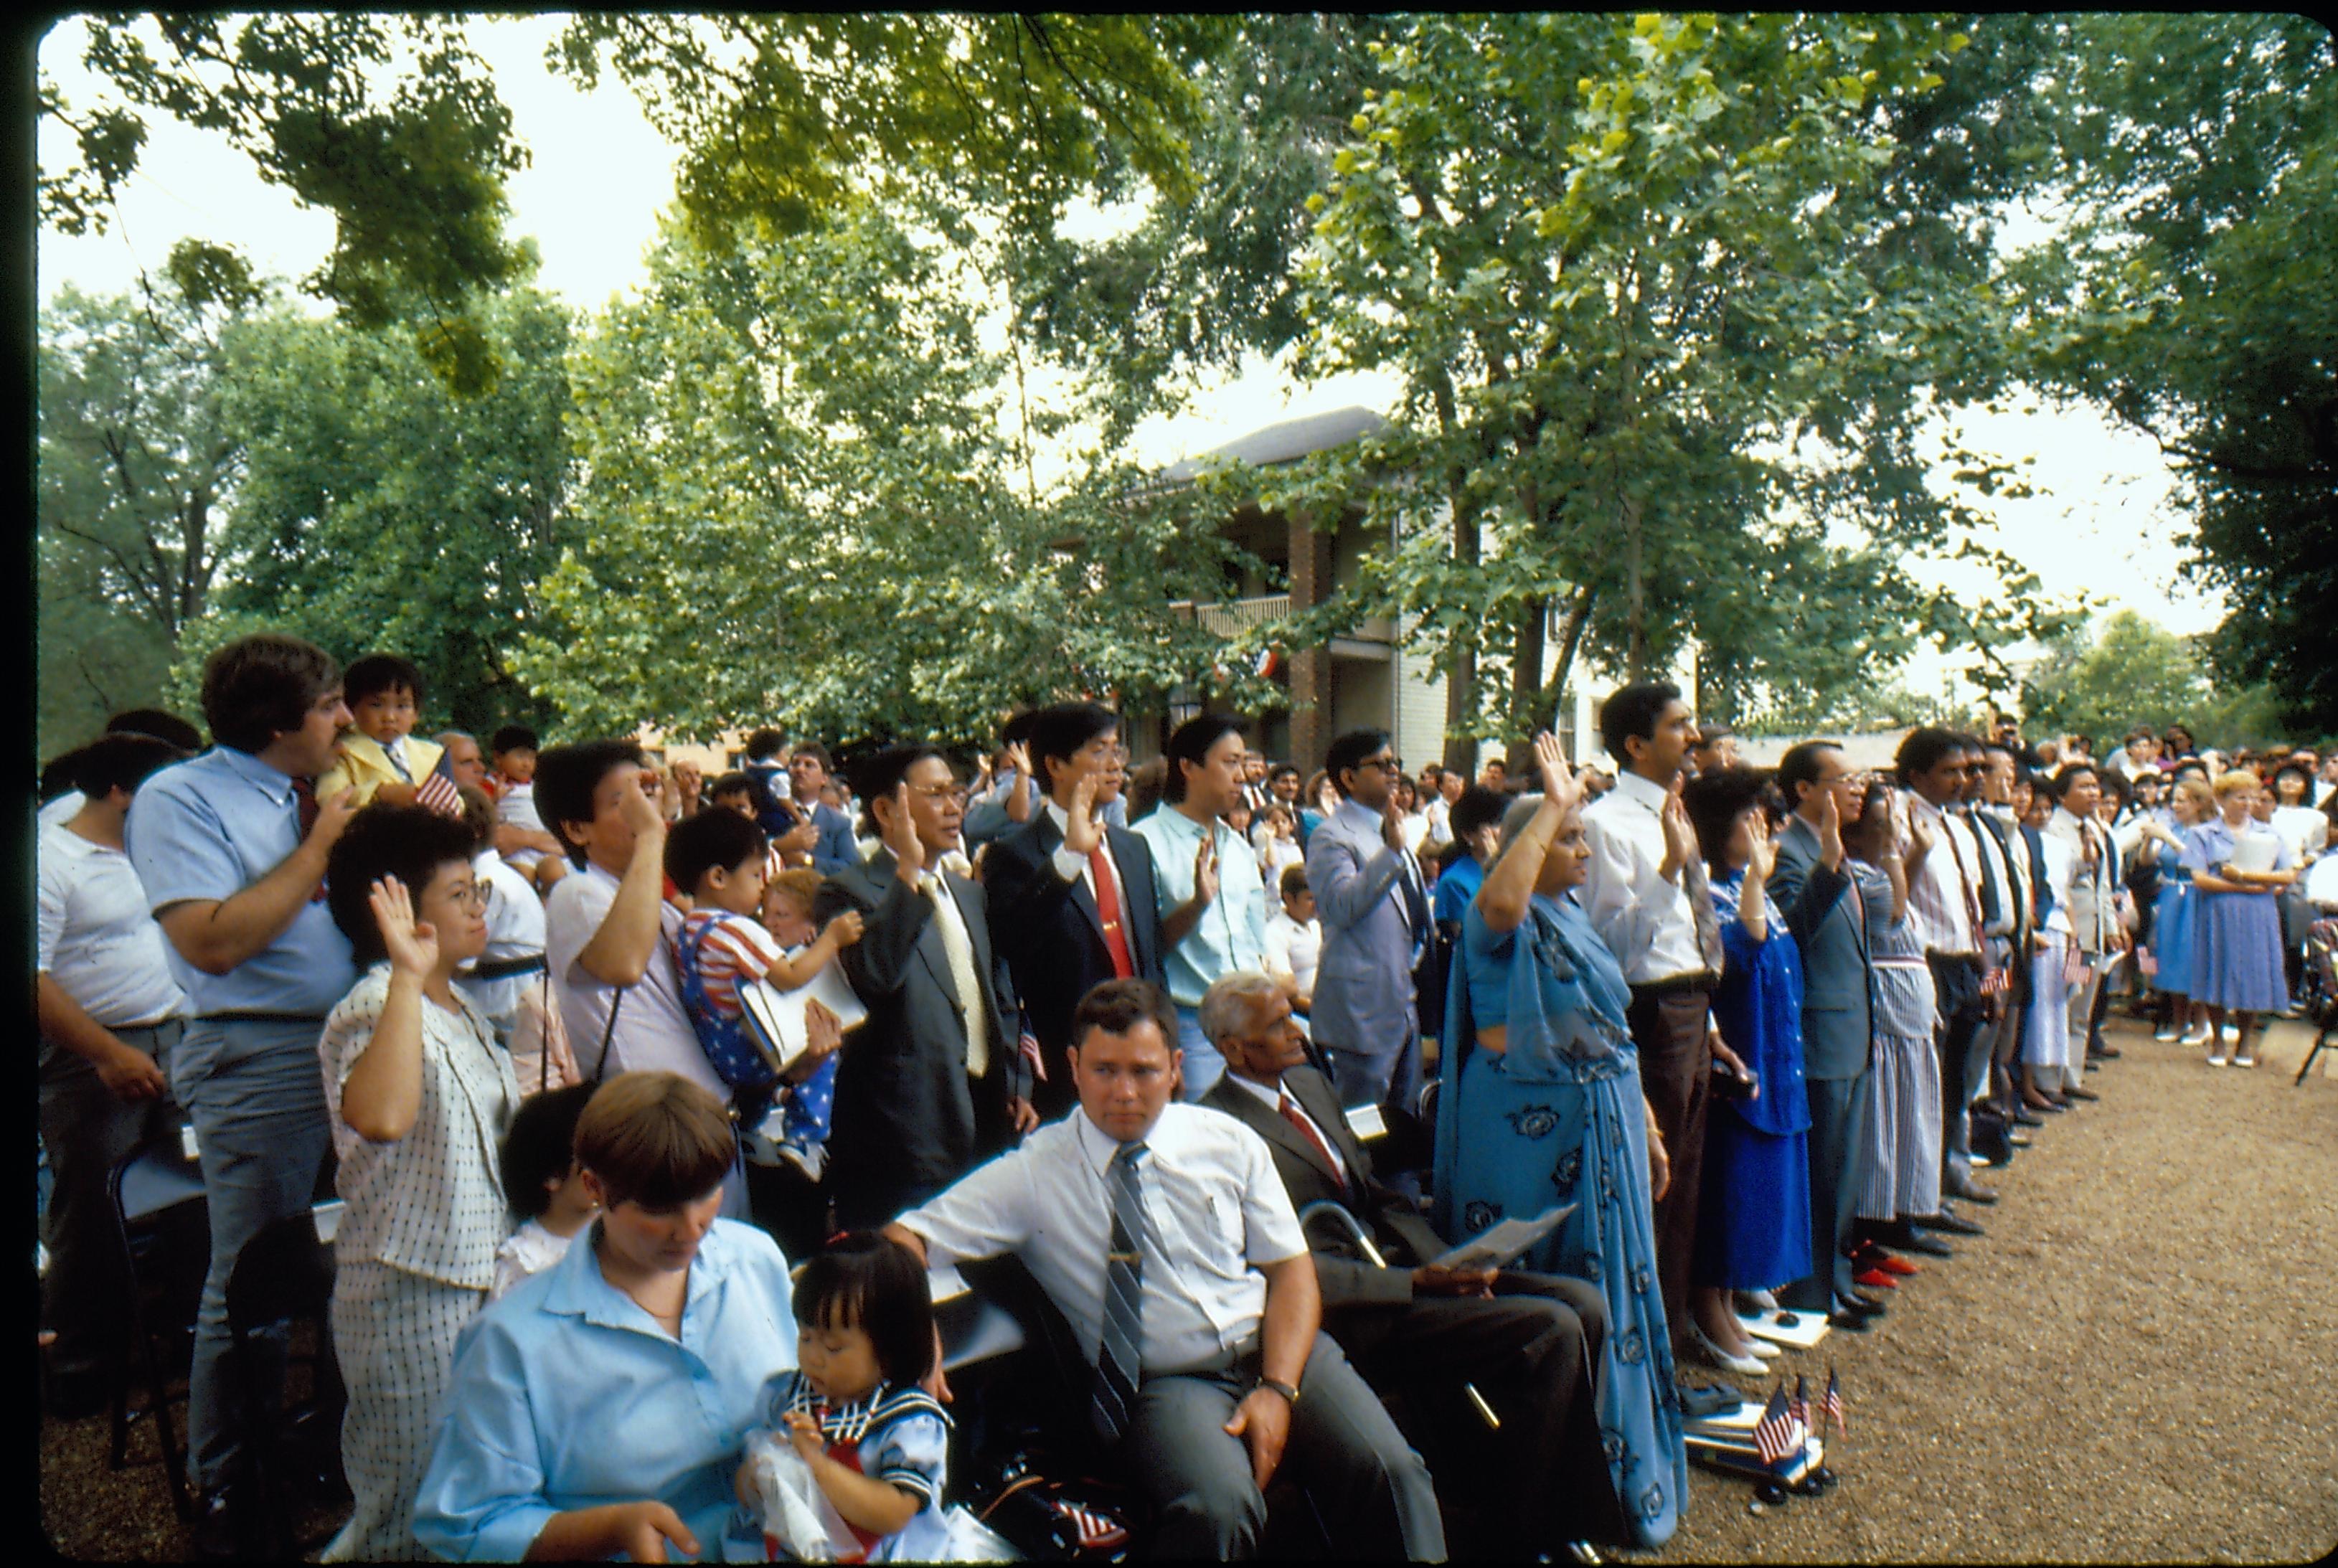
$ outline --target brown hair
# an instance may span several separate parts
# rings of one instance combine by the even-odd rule
[[[2261,788],[2261,781],[2255,772],[2246,768],[2235,767],[2226,769],[2215,781],[2213,788],[2215,799],[2220,803],[2232,795],[2245,789],[2255,789]]]
[[[669,1210],[701,1198],[720,1185],[733,1161],[737,1147],[726,1107],[707,1090],[673,1073],[634,1071],[618,1073],[601,1085],[578,1118],[573,1149],[577,1161],[599,1179],[608,1208],[631,1200],[651,1210]]]

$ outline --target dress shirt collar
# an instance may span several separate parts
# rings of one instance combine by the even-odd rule
[[[1342,798],[1334,817],[1357,831],[1369,833],[1377,836],[1383,815],[1362,805],[1351,796]]]
[[[212,753],[227,769],[246,779],[280,805],[292,799],[294,780],[292,777],[251,753],[223,745],[214,746]]]
[[[1910,789],[1907,792],[1910,809],[1922,811],[1929,820],[1941,820],[1945,818],[1946,813],[1943,808],[1931,802],[1917,791]]]
[[[558,1315],[576,1317],[603,1327],[641,1331],[645,1323],[664,1338],[654,1318],[637,1301],[605,1279],[598,1261],[595,1244],[604,1222],[597,1217],[575,1240],[550,1271],[555,1276],[543,1300],[543,1310]],[[726,1272],[727,1239],[720,1235],[720,1221],[709,1230],[689,1268],[683,1318],[685,1335],[703,1302],[712,1299]]]
[[[1614,792],[1623,799],[1639,805],[1654,814],[1661,814],[1669,792],[1668,786],[1656,784],[1627,768],[1616,773]]]
[[[2053,819],[2056,826],[2066,822],[2070,825],[2070,830],[2083,838],[2085,827],[2092,818],[2081,818],[2058,804],[2055,809]]]
[[[1279,1114],[1283,1099],[1288,1093],[1279,1079],[1273,1083],[1262,1083],[1230,1070],[1225,1075],[1226,1079],[1247,1092]],[[1296,1096],[1290,1096],[1293,1103],[1297,1104]]]
[[[1083,1156],[1100,1178],[1108,1180],[1110,1166],[1123,1146],[1095,1123],[1083,1107],[1076,1105],[1070,1113],[1075,1137]],[[1149,1152],[1156,1150],[1175,1106],[1173,1102],[1137,1142],[1144,1142]]]

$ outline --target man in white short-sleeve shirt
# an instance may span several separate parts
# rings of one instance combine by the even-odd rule
[[[1321,1298],[1311,1257],[1266,1144],[1253,1132],[1219,1112],[1170,1102],[1178,1063],[1175,1014],[1158,986],[1118,978],[1093,988],[1075,1011],[1071,1062],[1081,1105],[886,1228],[930,1266],[1016,1252],[1067,1321],[1089,1367],[1067,1369],[1092,1433],[1120,1453],[1127,1473],[1158,1509],[1152,1552],[1161,1557],[1224,1559],[1254,1553],[1265,1517],[1262,1488],[1288,1457],[1335,1535],[1334,1556],[1386,1556],[1392,1543],[1416,1562],[1444,1559],[1442,1523],[1425,1466],[1321,1326]]]
[[[655,794],[658,779],[632,741],[603,740],[550,749],[539,757],[535,779],[536,802],[548,826],[583,858],[577,873],[561,878],[545,900],[545,954],[573,1054],[588,1079],[634,1070],[673,1072],[699,1084],[727,1104],[731,1092],[708,1062],[682,1002],[672,952],[683,916],[663,898],[663,857],[667,825]],[[604,1034],[608,1041],[605,1072],[602,1059]]]

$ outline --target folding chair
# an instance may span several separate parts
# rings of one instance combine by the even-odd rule
[[[243,1454],[254,1485],[259,1519],[270,1556],[285,1558],[304,1554],[323,1544],[323,1539],[298,1543],[290,1536],[291,1460],[304,1451],[312,1456],[302,1471],[338,1484],[339,1427],[347,1399],[333,1351],[329,1318],[334,1277],[333,1251],[319,1234],[338,1220],[340,1204],[336,1201],[319,1210],[285,1216],[261,1229],[239,1254],[227,1288],[227,1311],[238,1376],[243,1380]],[[287,1407],[274,1401],[274,1391],[250,1344],[260,1334],[281,1327],[288,1332],[294,1318],[312,1322],[317,1340],[308,1397]]]
[[[136,1414],[151,1417],[162,1455],[173,1512],[182,1520],[192,1518],[193,1500],[185,1474],[185,1460],[169,1411],[173,1399],[167,1388],[166,1371],[182,1347],[191,1349],[209,1252],[208,1217],[200,1168],[188,1159],[175,1136],[136,1149],[109,1173],[108,1188],[119,1246],[132,1286],[128,1306],[129,1354],[118,1358],[111,1403],[110,1468],[125,1468],[130,1422],[129,1390],[134,1374],[145,1385],[146,1403]],[[172,1354],[166,1356],[160,1341],[171,1340]]]

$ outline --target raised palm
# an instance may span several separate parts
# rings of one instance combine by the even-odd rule
[[[1545,796],[1564,810],[1572,808],[1580,798],[1580,787],[1556,737],[1545,730],[1533,740],[1533,757],[1539,772]]]
[[[386,877],[374,882],[368,899],[388,957],[397,971],[416,976],[427,975],[437,968],[439,952],[436,930],[427,923],[416,920],[408,889],[398,877]]]

